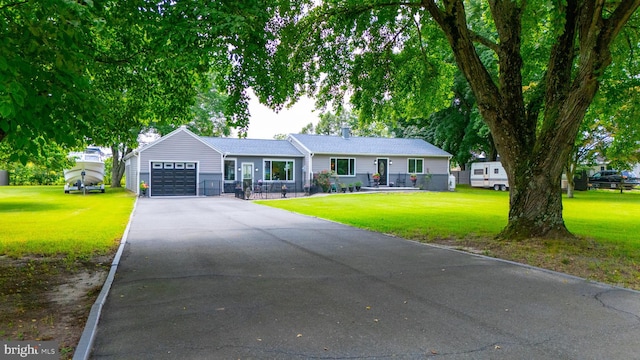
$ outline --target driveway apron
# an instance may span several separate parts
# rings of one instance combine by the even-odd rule
[[[232,198],[202,198],[141,199],[136,206],[126,246],[100,319],[91,358],[100,359],[425,359],[640,359],[640,293],[531,267],[422,244],[279,210]]]

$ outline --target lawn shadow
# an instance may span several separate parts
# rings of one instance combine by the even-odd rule
[[[46,211],[55,210],[63,208],[63,205],[54,203],[46,202],[41,203],[31,201],[33,202],[18,202],[4,203],[0,203],[0,213],[21,212],[39,212]]]

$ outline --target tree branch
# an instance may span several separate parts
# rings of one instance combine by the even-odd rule
[[[604,20],[604,29],[601,36],[601,44],[610,44],[616,37],[628,21],[632,15],[640,6],[640,0],[625,0],[620,2],[620,3],[613,13],[608,19]]]
[[[3,6],[0,6],[0,10],[3,10],[7,8],[12,7],[23,5],[28,3],[28,1],[16,1],[18,2],[9,3]]]
[[[425,64],[425,69],[428,62],[428,59],[425,48],[424,48],[422,40],[422,33],[420,27],[420,26],[414,15],[413,20],[417,30],[419,46],[422,57],[423,56]]]
[[[500,47],[494,42],[470,30],[469,33],[472,41],[479,43],[485,46],[493,51],[497,54],[499,55],[500,53]]]

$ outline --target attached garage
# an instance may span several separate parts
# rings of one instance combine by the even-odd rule
[[[152,197],[159,196],[205,196],[220,195],[223,181],[222,174],[223,154],[200,137],[194,134],[185,127],[181,127],[153,142],[131,152],[125,158],[126,188],[140,194],[140,186],[143,182],[148,185],[147,195]]]
[[[197,193],[197,163],[193,162],[151,162],[150,191],[150,196],[195,196]]]

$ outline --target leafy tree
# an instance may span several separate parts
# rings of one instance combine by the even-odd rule
[[[313,124],[313,123],[310,122],[310,123],[303,127],[300,132],[302,134],[314,134],[315,132],[315,128]]]
[[[0,118],[0,142],[10,142],[15,151],[11,157],[26,163],[38,148],[50,140],[68,148],[90,143],[113,147],[114,155],[126,153],[134,146],[137,135],[149,128],[188,123],[204,133],[226,132],[230,126],[246,127],[248,97],[244,94],[245,84],[262,75],[241,73],[235,70],[242,64],[252,64],[253,53],[265,54],[267,39],[263,30],[272,13],[263,2],[142,2],[137,0],[76,2],[64,0],[45,0],[41,1],[18,1],[0,4]],[[198,87],[207,80],[205,75],[213,67],[219,75],[218,88],[230,91],[230,97],[212,100],[224,103],[226,122],[221,128],[202,122],[202,112],[194,119],[191,114]],[[212,116],[211,109],[198,108]],[[114,171],[120,168],[114,162]]]
[[[11,160],[20,160],[24,165],[46,142],[53,141],[62,146],[74,147],[84,140],[83,136],[91,126],[95,125],[93,114],[97,107],[86,71],[93,61],[90,55],[93,44],[92,29],[101,25],[93,15],[91,7],[82,2],[55,0],[0,2],[0,83],[0,142],[8,142],[14,151]]]
[[[396,124],[393,130],[396,135],[402,137],[422,138],[448,152],[453,154],[453,160],[463,169],[473,158],[483,154],[489,159],[493,161],[497,160],[497,153],[488,128],[484,123],[475,105],[475,98],[462,74],[457,72],[452,90],[454,95],[448,107],[430,114],[425,114],[426,118],[406,119],[396,120]]]
[[[365,122],[360,120],[357,115],[350,111],[342,109],[338,114],[331,112],[324,112],[319,115],[320,119],[315,128],[315,134],[341,136],[343,127],[348,127],[351,135],[358,136],[388,136],[388,128],[386,124],[381,121],[373,122]]]
[[[11,147],[9,142],[2,142],[0,145],[0,169],[8,170],[11,184],[14,185],[45,185],[60,184],[64,183],[63,170],[72,166],[72,162],[68,157],[68,152],[64,149],[53,142],[49,142],[38,148],[38,152],[30,156],[28,161],[24,164],[19,161],[12,160],[11,154],[15,152]]]
[[[426,109],[437,110],[446,107],[456,66],[468,82],[475,97],[478,110],[489,129],[510,180],[510,207],[508,224],[499,237],[511,239],[537,237],[571,237],[562,218],[561,175],[569,157],[582,120],[597,91],[604,73],[613,60],[623,62],[638,46],[638,42],[624,43],[624,37],[618,36],[629,22],[638,25],[640,0],[614,1],[499,1],[427,0],[419,1],[327,1],[318,6],[304,1],[305,6],[281,9],[272,31],[278,34],[279,42],[273,45],[268,68],[270,73],[280,75],[277,81],[267,81],[271,89],[278,89],[270,100],[277,103],[304,93],[317,93],[321,104],[340,103],[350,93],[350,101],[362,117],[373,118],[402,114],[409,118],[419,117]],[[446,53],[452,54],[456,65],[443,62]],[[614,77],[623,82],[626,78],[614,72]]]
[[[231,128],[226,121],[225,110],[224,105],[226,101],[226,96],[218,91],[215,85],[205,89],[201,90],[196,98],[196,104],[191,108],[195,118],[187,124],[190,131],[202,136],[221,136],[225,137],[231,135]]]

